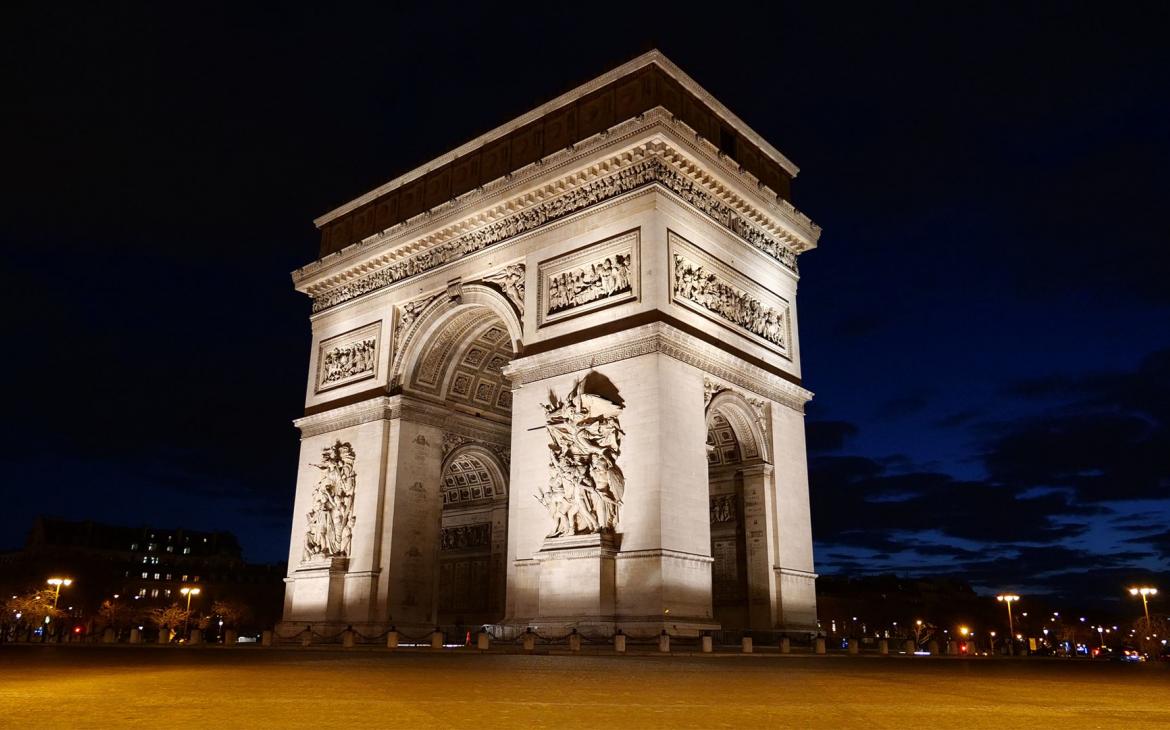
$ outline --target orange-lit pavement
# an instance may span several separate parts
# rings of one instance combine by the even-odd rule
[[[322,650],[68,646],[0,646],[0,728],[165,726],[191,728],[268,727],[294,728],[429,727],[672,728],[758,727],[991,728],[1170,727],[1170,665],[1130,665],[1050,660],[973,660],[736,655],[655,657],[474,655],[461,650],[441,654]]]

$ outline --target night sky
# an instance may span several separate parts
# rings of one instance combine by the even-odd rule
[[[3,213],[5,507],[0,512],[0,549],[20,547],[35,515],[235,531],[252,561],[285,559],[299,451],[293,420],[303,407],[309,344],[309,300],[294,291],[288,273],[317,255],[313,218],[655,45],[802,168],[793,188],[796,205],[825,228],[818,248],[802,257],[799,305],[805,385],[817,394],[808,416],[817,568],[821,573],[955,575],[983,590],[1115,595],[1130,579],[1149,578],[1170,589],[1170,182],[1170,14],[1165,3],[985,5],[775,4],[757,12],[713,5],[705,16],[664,5],[577,6],[546,15],[531,5],[476,12],[425,2],[404,10],[217,9],[201,5],[81,11],[45,3],[3,23],[4,137]]]

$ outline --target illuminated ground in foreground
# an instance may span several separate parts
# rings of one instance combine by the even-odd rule
[[[257,648],[37,647],[0,645],[0,727],[118,727],[123,726],[337,728],[376,727],[588,727],[597,730],[620,727],[865,727],[870,728],[985,727],[1170,727],[1170,666],[1038,660],[975,660],[737,655],[654,657],[474,655],[461,651],[442,654]]]

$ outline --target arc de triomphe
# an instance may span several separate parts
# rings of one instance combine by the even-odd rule
[[[788,201],[796,167],[661,54],[652,51],[319,218],[321,257],[292,274],[297,289],[312,298],[312,343],[294,512],[283,628],[427,629],[436,625],[502,624],[519,627],[688,632],[717,628],[810,632],[816,620],[803,413],[811,394],[802,387],[796,303],[797,255],[815,246],[820,229]]]

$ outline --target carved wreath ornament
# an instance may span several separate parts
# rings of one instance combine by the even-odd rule
[[[589,391],[586,385],[591,379],[609,383],[603,376],[591,373],[585,380],[577,381],[564,401],[550,391],[548,404],[543,405],[546,415],[546,427],[550,437],[550,477],[547,486],[534,496],[548,511],[554,523],[548,537],[555,537],[616,531],[625,487],[624,475],[616,462],[620,452],[621,430],[618,416],[624,407],[615,391],[608,397]]]
[[[321,463],[309,465],[322,471],[312,497],[312,506],[307,515],[307,527],[303,557],[304,561],[320,558],[347,557],[349,554],[355,517],[353,510],[356,481],[354,466],[356,455],[350,443],[337,441],[333,445],[322,448]]]

